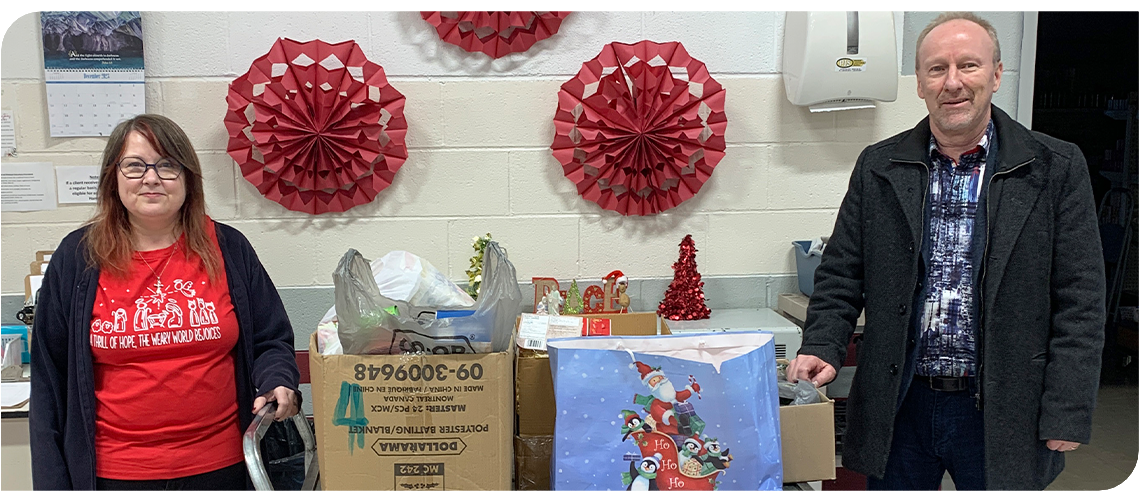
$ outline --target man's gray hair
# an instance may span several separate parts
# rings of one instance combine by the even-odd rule
[[[996,29],[987,21],[971,12],[946,12],[941,14],[928,24],[919,35],[916,44],[915,64],[916,72],[919,68],[919,48],[928,34],[936,27],[947,22],[960,19],[975,23],[984,29],[988,34],[994,46],[993,61],[995,65],[1001,61],[1000,45],[998,39]]]

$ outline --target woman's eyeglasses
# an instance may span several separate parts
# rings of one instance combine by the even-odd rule
[[[172,158],[163,158],[152,164],[146,163],[143,159],[136,157],[126,157],[118,162],[118,168],[127,179],[138,179],[144,177],[148,169],[153,168],[160,179],[165,180],[176,180],[180,175],[183,169],[182,165]]]

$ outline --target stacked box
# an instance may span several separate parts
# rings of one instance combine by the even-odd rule
[[[513,352],[442,355],[320,355],[315,332],[310,338],[310,371],[321,482],[324,490],[507,490],[511,489],[513,409],[512,368]]]

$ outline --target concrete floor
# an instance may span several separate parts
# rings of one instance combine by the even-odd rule
[[[1046,490],[1055,491],[1066,491],[1109,490],[1121,484],[1133,474],[1137,464],[1140,435],[1138,431],[1138,411],[1140,407],[1137,385],[1103,385],[1099,391],[1097,404],[1093,417],[1093,429],[1090,443],[1082,446],[1077,450],[1066,454],[1066,468]],[[943,480],[943,490],[954,490],[952,479],[947,474]],[[1134,490],[1140,487],[1140,474],[1131,480],[1128,489]]]

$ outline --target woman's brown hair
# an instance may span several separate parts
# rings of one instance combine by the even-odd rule
[[[222,269],[220,253],[207,233],[203,187],[200,163],[190,141],[183,130],[169,118],[153,114],[141,114],[118,125],[112,132],[103,153],[100,177],[97,192],[96,212],[88,223],[89,227],[84,237],[89,261],[114,274],[121,276],[126,274],[133,249],[128,212],[120,200],[118,190],[118,166],[127,138],[131,132],[139,132],[162,156],[172,158],[181,164],[186,194],[176,226],[184,233],[188,249],[199,256],[204,264],[210,280],[214,280]]]

